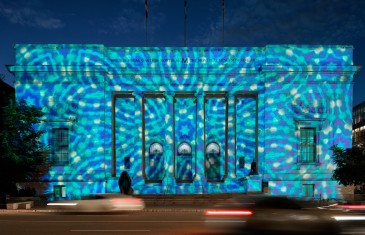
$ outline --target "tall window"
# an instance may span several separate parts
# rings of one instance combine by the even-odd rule
[[[68,154],[69,148],[69,129],[67,128],[53,128],[52,131],[52,145],[53,159],[54,163],[59,164],[67,164],[69,160],[68,158],[69,156],[69,152]]]
[[[303,162],[315,162],[316,160],[316,129],[314,128],[310,128],[306,127],[304,128],[300,128],[300,161]]]

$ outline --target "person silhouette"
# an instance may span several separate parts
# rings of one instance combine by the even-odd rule
[[[257,173],[257,166],[255,161],[253,160],[251,164],[251,169],[249,175],[256,175]]]
[[[131,188],[131,179],[127,171],[123,171],[120,176],[118,182],[119,188],[121,193],[123,194],[128,195]]]

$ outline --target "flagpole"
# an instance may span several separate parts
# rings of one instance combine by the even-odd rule
[[[224,21],[225,11],[225,7],[224,0],[222,0],[222,46],[224,46]]]
[[[148,0],[145,0],[145,8],[146,22],[145,21],[146,25],[146,47],[148,47]]]
[[[146,47],[148,47],[148,43],[147,30],[147,18],[146,20]]]
[[[186,23],[187,11],[186,7],[187,9],[187,0],[184,0],[184,47],[186,47]]]

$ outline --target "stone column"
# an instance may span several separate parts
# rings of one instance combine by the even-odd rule
[[[165,125],[166,129],[165,134],[165,139],[166,143],[164,157],[165,155],[165,167],[164,165],[165,174],[163,180],[163,191],[167,194],[175,194],[176,192],[176,181],[174,177],[174,170],[175,168],[174,163],[174,159],[173,126],[174,123],[173,118],[173,104],[174,92],[166,92],[165,94],[166,100],[166,104]]]
[[[135,168],[137,172],[133,172],[130,176],[132,180],[132,186],[136,194],[138,194],[142,189],[145,185],[145,182],[143,178],[143,170],[144,172],[143,166],[144,166],[142,154],[143,147],[142,146],[142,108],[143,110],[142,104],[142,100],[143,96],[142,92],[134,92],[135,106],[135,127],[137,130],[137,135],[135,139],[134,152],[133,158],[134,157],[132,164],[138,166]]]
[[[204,138],[205,115],[204,110],[204,99],[205,93],[204,91],[200,91],[196,93],[197,111],[197,124],[196,122],[197,128],[196,127],[197,133],[197,138],[196,143],[197,147],[196,164],[195,179],[194,177],[195,194],[199,194],[203,193],[203,194],[207,192],[207,181],[204,170],[205,170],[205,160],[204,151],[205,147]]]
[[[236,178],[236,162],[237,162],[235,150],[236,145],[235,144],[236,139],[235,136],[238,133],[235,133],[235,96],[234,92],[228,92],[227,96],[228,102],[228,123],[227,130],[228,136],[227,134],[228,141],[227,139],[228,146],[227,144],[228,152],[227,150],[228,158],[227,156],[228,162],[225,164],[228,164],[228,168],[226,181],[229,181]]]

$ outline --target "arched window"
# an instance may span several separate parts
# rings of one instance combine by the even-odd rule
[[[152,155],[156,155],[154,156],[161,155],[163,154],[163,148],[161,144],[157,142],[155,142],[151,144],[149,148],[149,154]]]
[[[207,154],[213,154],[220,155],[220,147],[216,142],[212,142],[208,144],[206,150]]]
[[[192,153],[192,149],[190,144],[186,142],[182,142],[182,144],[181,142],[177,149],[177,154],[180,155],[191,155]]]

